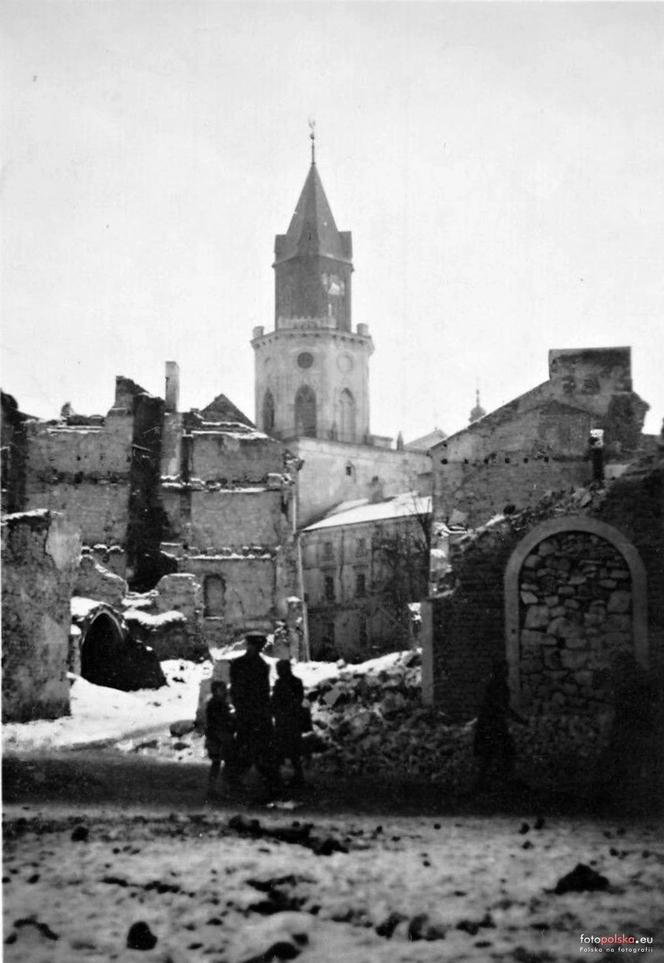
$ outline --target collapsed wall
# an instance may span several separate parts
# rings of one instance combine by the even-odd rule
[[[77,531],[58,514],[43,510],[6,515],[2,523],[3,585],[2,602],[3,639],[2,720],[22,722],[37,718],[55,718],[69,713],[69,685],[67,671],[70,619],[70,600],[80,553],[80,540]]]
[[[526,727],[513,727],[520,754],[542,778],[556,774],[578,784],[593,779],[600,759],[620,727],[625,731],[639,726],[629,702],[638,702],[643,719],[652,714],[651,732],[664,730],[664,465],[648,457],[633,466],[608,489],[581,489],[571,494],[550,495],[534,508],[500,518],[467,536],[457,547],[447,588],[425,605],[424,695],[457,721],[470,720],[477,714],[493,662],[508,659],[512,698],[527,719]]]

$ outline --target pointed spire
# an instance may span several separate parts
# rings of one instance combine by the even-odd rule
[[[312,129],[312,162],[286,235],[278,236],[275,250],[277,262],[301,255],[322,256],[350,262],[352,258],[352,251],[349,232],[338,232],[338,230],[315,163],[315,136]]]
[[[308,122],[309,127],[310,131],[309,137],[311,141],[311,164],[315,166],[315,119],[310,118]]]
[[[470,425],[482,418],[486,413],[485,409],[481,406],[480,401],[480,395],[479,386],[476,389],[476,402],[473,408],[470,413]]]

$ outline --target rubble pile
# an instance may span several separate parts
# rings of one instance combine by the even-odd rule
[[[319,771],[444,783],[450,790],[466,788],[473,772],[472,749],[473,724],[451,725],[441,710],[422,706],[421,693],[421,653],[413,651],[392,654],[359,666],[341,666],[338,675],[318,682],[306,693],[311,706],[315,732],[326,746],[315,762]]]

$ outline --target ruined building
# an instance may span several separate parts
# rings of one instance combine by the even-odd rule
[[[648,406],[632,389],[630,348],[626,347],[611,348],[550,350],[548,380],[492,412],[478,417],[467,427],[431,447],[434,488],[434,514],[436,521],[449,521],[453,514],[472,527],[483,524],[509,504],[521,509],[536,502],[545,492],[584,484],[592,475],[589,441],[592,430],[603,435],[603,471],[607,478],[614,477],[632,460],[641,443],[641,431]]]
[[[97,549],[97,555],[138,590],[151,589],[163,575],[176,573],[193,575],[202,588],[203,632],[207,646],[227,641],[244,629],[271,630],[275,619],[287,613],[287,598],[299,594],[293,532],[294,486],[290,460],[283,444],[264,435],[222,394],[202,411],[178,412],[178,368],[172,361],[167,363],[165,400],[152,396],[127,378],[117,377],[114,403],[105,417],[81,417],[66,409],[59,421],[46,422],[24,416],[10,397],[3,396],[3,504],[9,512],[45,508],[61,513],[78,527],[83,544]]]
[[[664,451],[640,431],[647,406],[632,390],[629,348],[550,351],[549,381],[449,438],[434,449],[434,541],[438,527],[464,520],[469,530],[450,546],[451,565],[440,569],[434,592],[423,608],[423,662],[426,700],[441,705],[452,718],[466,720],[475,717],[494,661],[507,659],[512,700],[528,723],[514,730],[520,753],[538,779],[573,785],[593,784],[613,726],[637,703],[653,715],[646,732],[662,735],[662,686],[664,661]],[[602,432],[601,473],[588,438]]]
[[[313,658],[366,659],[381,652],[411,647],[415,641],[411,606],[425,596],[427,588],[429,527],[432,498],[409,492],[391,498],[358,502],[340,506],[301,532],[303,570],[306,589],[309,633]]]

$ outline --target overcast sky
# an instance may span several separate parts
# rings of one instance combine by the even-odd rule
[[[105,412],[112,404],[115,374],[123,374],[163,396],[163,362],[176,359],[181,367],[181,407],[203,407],[221,391],[253,417],[253,326],[274,327],[273,235],[285,232],[309,167],[308,117],[316,119],[318,166],[339,230],[352,230],[354,249],[353,320],[368,323],[377,348],[371,362],[372,430],[413,439],[438,425],[449,433],[466,425],[477,382],[488,411],[545,380],[549,347],[632,345],[634,387],[651,405],[646,430],[659,432],[664,404],[664,4],[341,3],[269,3],[22,0],[2,3],[4,112],[2,384],[27,412],[54,418],[66,400],[82,413]]]

